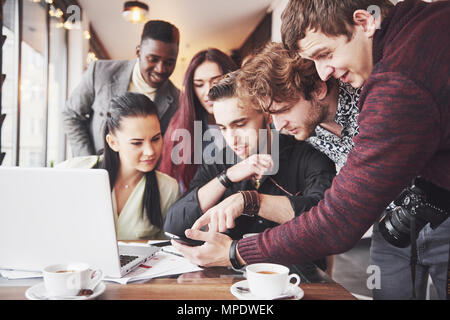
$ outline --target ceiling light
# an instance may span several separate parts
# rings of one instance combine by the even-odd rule
[[[92,62],[98,60],[98,59],[95,53],[93,52],[88,52],[87,56],[86,61],[88,65]]]
[[[147,20],[147,16],[149,11],[149,7],[145,3],[138,1],[125,1],[124,6],[122,14],[125,19],[129,22],[135,23],[139,23],[144,21]]]
[[[83,33],[85,39],[87,40],[91,39],[91,35],[89,31],[85,30]]]

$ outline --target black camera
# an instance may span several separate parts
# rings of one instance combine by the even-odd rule
[[[431,228],[435,229],[447,219],[450,215],[450,191],[441,188],[427,181],[421,177],[416,177],[411,184],[411,185],[404,189],[400,195],[393,201],[385,211],[383,218],[379,222],[379,228],[380,232],[386,241],[397,247],[404,248],[410,245],[412,239],[416,240],[419,232],[426,224],[430,223]],[[413,225],[415,230],[411,230]]]

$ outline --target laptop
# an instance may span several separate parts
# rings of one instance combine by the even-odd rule
[[[106,276],[116,278],[122,277],[152,257],[160,248],[148,245],[140,246],[118,245],[117,241],[108,172],[102,169],[68,169],[44,168],[0,167],[0,269],[7,269],[33,271],[41,271],[46,266],[52,264],[79,261],[88,263],[92,268],[101,269]]]

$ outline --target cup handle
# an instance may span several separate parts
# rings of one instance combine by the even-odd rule
[[[89,288],[95,288],[103,278],[103,274],[101,270],[100,269],[96,269],[91,271],[89,283]]]
[[[299,276],[300,275],[294,274],[290,274],[289,276],[289,280],[288,280],[290,284],[295,285],[293,286],[298,286],[300,284],[301,280]],[[296,282],[295,283],[291,283],[291,279],[292,279],[295,278],[296,280]]]

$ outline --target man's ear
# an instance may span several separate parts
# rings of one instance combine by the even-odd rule
[[[110,134],[107,134],[106,137],[106,141],[111,149],[116,152],[120,151],[119,150],[118,142],[117,141],[116,137]]]
[[[318,81],[316,85],[316,87],[312,93],[312,94],[315,99],[315,100],[320,101],[326,98],[326,97],[328,93],[328,88],[326,82],[320,81]]]
[[[382,21],[377,21],[372,14],[365,10],[364,10],[358,9],[360,10],[356,10],[353,14],[353,20],[356,26],[360,26],[362,27],[365,34],[370,38],[372,38],[381,22]]]
[[[139,59],[140,57],[140,45],[137,45],[136,48],[136,55]]]

